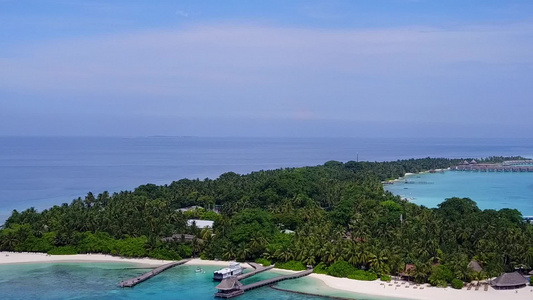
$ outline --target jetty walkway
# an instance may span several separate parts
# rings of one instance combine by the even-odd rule
[[[259,264],[252,262],[247,263],[254,268],[254,271],[253,271],[239,275],[238,277],[237,275],[237,280],[239,280],[239,281],[252,276],[259,273],[269,270],[275,267],[275,265],[270,265],[272,266],[265,267]]]
[[[250,284],[246,285],[244,285],[240,288],[244,291],[246,291],[265,286],[269,286],[282,281],[292,279],[300,278],[308,275],[312,273],[314,269],[309,269],[304,271],[292,274],[284,275],[264,280]]]
[[[138,284],[147,280],[159,274],[164,271],[176,266],[181,265],[191,260],[189,259],[185,259],[176,262],[172,262],[158,267],[149,272],[148,272],[137,277],[122,281],[119,284],[120,287],[133,287]]]
[[[279,276],[249,284],[243,285],[238,281],[236,277],[225,279],[216,287],[219,291],[215,293],[215,297],[226,298],[232,298],[244,294],[244,292],[250,290],[266,286],[271,286],[277,283],[285,280],[294,279],[306,276],[312,273],[314,269],[310,268],[306,270],[297,273]]]

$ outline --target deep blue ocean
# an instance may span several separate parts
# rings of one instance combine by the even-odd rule
[[[184,178],[215,178],[225,172],[232,171],[242,174],[264,169],[318,165],[330,160],[346,161],[355,160],[381,161],[412,158],[433,157],[459,158],[464,157],[484,157],[494,155],[518,155],[533,157],[533,139],[415,139],[397,138],[379,139],[363,138],[215,138],[183,137],[149,137],[129,138],[107,137],[0,137],[0,222],[6,219],[13,209],[21,210],[32,206],[38,209],[43,209],[56,204],[69,203],[77,197],[83,197],[90,191],[96,194],[104,191],[115,192],[132,189],[139,185],[148,183],[165,184]],[[414,195],[410,194],[424,205],[424,198]],[[434,199],[427,204],[434,205]],[[489,203],[483,208],[491,208]]]

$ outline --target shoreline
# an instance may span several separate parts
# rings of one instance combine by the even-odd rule
[[[297,294],[310,296],[328,298],[328,299],[345,300],[353,300],[353,298],[339,297],[337,296],[321,295],[316,294],[312,293],[298,291],[281,288],[276,285],[271,285],[270,288],[275,290],[282,291],[284,292]]]
[[[45,253],[31,252],[8,252],[4,251],[0,253],[0,265],[28,264],[39,263],[60,263],[64,262],[77,263],[84,263],[99,262],[104,263],[108,262],[129,263],[137,264],[141,266],[156,267],[164,264],[170,262],[170,261],[147,258],[127,258],[103,254],[86,254],[64,255],[49,255]]]
[[[423,171],[416,173],[406,173],[402,176],[398,178],[384,181],[384,184],[392,184],[396,182],[401,181],[411,176],[415,175],[419,175],[433,173],[430,171],[439,172],[445,172],[450,170],[450,167],[442,169],[435,169]]]
[[[28,264],[39,263],[60,263],[64,262],[77,263],[87,263],[96,262],[104,263],[108,262],[127,263],[137,264],[141,266],[152,267],[157,267],[172,262],[169,260],[163,260],[144,257],[145,258],[129,258],[98,253],[65,255],[49,255],[45,253],[33,252],[14,252],[0,251],[0,265]],[[188,265],[199,265],[222,266],[227,267],[230,261],[203,260],[196,258],[194,258],[187,262]],[[251,267],[244,265],[243,268],[247,269]]]
[[[447,167],[449,168],[428,170],[416,173],[405,173],[404,176],[391,180],[387,180],[382,182],[382,184],[385,190],[387,190],[386,187],[388,185],[392,185],[399,182],[406,180],[410,177],[416,175],[422,175],[434,173],[443,173],[450,170],[451,168]],[[402,195],[398,195],[400,196],[402,200],[407,201],[413,203],[413,200],[415,200],[415,198],[409,197],[405,197]]]
[[[490,287],[487,292],[481,289],[477,291],[464,288],[459,290],[454,289],[450,287],[445,288],[433,287],[428,287],[428,284],[420,285],[417,289],[413,289],[414,285],[410,285],[407,283],[401,284],[402,281],[398,281],[398,284],[394,284],[394,281],[388,282],[383,282],[379,279],[374,281],[362,281],[345,278],[338,278],[322,274],[316,274],[314,273],[308,276],[321,280],[327,286],[335,290],[376,297],[383,297],[400,299],[423,300],[437,300],[460,299],[483,300],[518,299],[531,299],[533,296],[533,287],[529,286],[515,290],[496,290]],[[424,290],[419,288],[424,286]],[[388,285],[392,283],[392,287]]]
[[[353,293],[355,297],[363,295],[374,297],[382,297],[402,299],[423,300],[435,299],[436,300],[459,299],[486,300],[513,299],[530,299],[533,295],[533,287],[529,286],[516,290],[495,290],[491,288],[487,292],[481,289],[477,291],[473,290],[469,291],[465,288],[458,290],[447,288],[428,287],[427,284],[421,285],[425,289],[415,289],[407,283],[382,282],[381,280],[369,281],[362,281],[345,278],[339,278],[326,275],[312,273],[308,277],[321,281],[325,287],[336,291]],[[110,255],[98,254],[54,255],[49,255],[45,253],[34,253],[0,252],[0,265],[6,265],[40,263],[58,263],[67,262],[76,263],[107,262],[130,263],[148,267],[156,267],[170,262],[171,261],[146,258],[124,258]],[[203,260],[195,258],[185,264],[192,265],[218,266],[226,267],[230,261]],[[328,297],[327,293],[323,295],[309,292],[304,290],[286,291],[297,293]],[[282,273],[292,273],[296,271],[273,268],[272,270]],[[339,299],[344,297],[329,296],[330,298]],[[248,266],[243,263],[243,268],[252,268]]]

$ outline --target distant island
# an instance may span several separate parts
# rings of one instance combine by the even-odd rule
[[[0,231],[0,251],[45,252],[51,254],[103,253],[126,257],[147,257],[169,260],[196,257],[225,260],[255,261],[264,265],[275,263],[278,269],[305,270],[307,265],[313,265],[315,273],[360,280],[375,280],[390,281],[392,276],[437,286],[460,288],[474,280],[478,281],[516,270],[524,274],[533,267],[533,226],[523,220],[521,213],[516,209],[480,210],[474,201],[460,196],[448,199],[432,209],[414,204],[384,190],[383,182],[414,173],[470,164],[474,158],[457,159],[426,158],[381,162],[331,161],[319,166],[259,171],[244,175],[228,172],[216,179],[194,180],[184,179],[160,186],[149,184],[139,186],[135,190],[111,194],[104,192],[97,195],[90,193],[85,197],[38,212],[33,208],[11,214]],[[521,157],[492,157],[475,160],[477,165],[526,160]]]
[[[533,160],[527,159],[519,159],[517,160],[511,160],[505,161],[498,163],[482,162],[478,162],[475,160],[468,161],[466,160],[458,165],[451,167],[451,170],[464,171],[489,172],[533,172]]]

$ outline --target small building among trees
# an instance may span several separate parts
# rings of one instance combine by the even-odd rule
[[[187,221],[187,226],[193,226],[193,224],[198,228],[202,229],[205,228],[213,228],[214,221],[208,220],[190,219],[188,220]]]
[[[483,269],[481,265],[477,261],[471,260],[467,267],[470,271],[479,273],[482,272]]]
[[[525,287],[528,283],[528,280],[521,274],[517,272],[512,272],[514,273],[505,273],[493,280],[491,284],[493,288],[501,290],[512,289],[516,289]]]

